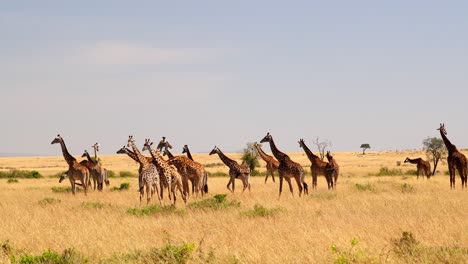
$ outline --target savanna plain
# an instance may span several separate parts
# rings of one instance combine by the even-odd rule
[[[187,205],[179,198],[174,208],[165,194],[162,206],[155,198],[149,206],[139,201],[137,171],[139,166],[125,155],[100,156],[103,167],[114,172],[110,185],[102,192],[90,191],[86,197],[82,191],[73,196],[69,191],[70,181],[57,182],[60,174],[68,168],[62,156],[50,157],[0,158],[0,170],[6,173],[16,170],[38,171],[42,178],[0,178],[0,263],[29,263],[44,261],[43,263],[292,263],[468,263],[468,189],[462,189],[458,174],[455,189],[450,189],[446,164],[438,165],[436,176],[426,179],[415,175],[416,165],[403,163],[406,157],[425,157],[424,151],[409,151],[370,152],[366,154],[337,152],[334,156],[341,168],[336,190],[327,191],[325,177],[319,176],[317,190],[309,189],[309,195],[299,197],[297,187],[293,184],[294,196],[285,182],[281,198],[278,197],[279,178],[264,180],[265,164],[261,160],[260,175],[251,177],[251,191],[242,193],[241,182],[237,180],[234,194],[226,189],[228,170],[215,155],[195,154],[194,159],[206,166],[209,173],[209,193],[203,197],[190,195]],[[310,164],[305,153],[289,153],[293,160],[303,165],[307,173],[306,181],[311,187]],[[230,157],[240,161],[241,154],[226,153]]]

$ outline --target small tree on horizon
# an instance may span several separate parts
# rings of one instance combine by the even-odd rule
[[[246,164],[249,168],[251,175],[255,170],[255,168],[260,166],[260,164],[258,160],[258,154],[254,149],[253,145],[255,144],[250,142],[248,142],[246,148],[243,149],[243,154],[241,158],[243,164]]]
[[[426,152],[426,155],[428,160],[433,163],[433,170],[432,175],[434,175],[439,161],[445,161],[443,160],[447,158],[447,151],[444,143],[442,139],[435,137],[427,137],[427,138],[423,140],[423,150],[427,151]]]
[[[365,143],[364,144],[360,144],[362,145],[359,147],[363,149],[363,153],[361,154],[365,155],[365,151],[366,149],[370,149],[371,148],[369,144]]]
[[[320,141],[319,137],[315,137],[317,138],[313,141],[313,144],[317,147],[320,157],[321,160],[323,161],[325,157],[325,152],[327,147],[331,147],[332,145],[331,141],[327,139],[322,140]]]

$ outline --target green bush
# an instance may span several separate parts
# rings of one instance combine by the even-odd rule
[[[355,186],[356,189],[360,191],[374,191],[375,189],[375,188],[372,184],[368,183],[366,184],[362,184],[356,183]]]
[[[69,187],[64,187],[60,186],[60,187],[55,186],[51,188],[53,192],[58,193],[67,193],[72,192],[72,189],[69,185]],[[82,190],[77,188],[77,191]]]
[[[84,263],[88,263],[88,260],[84,256],[77,252],[73,249],[66,249],[60,254],[51,250],[44,251],[41,255],[37,256],[25,254],[18,257],[12,255],[10,258],[11,263],[26,264],[67,264]]]
[[[136,177],[136,175],[129,171],[120,171],[119,174],[119,176],[123,178],[130,177]]]
[[[55,198],[49,197],[47,197],[43,199],[38,202],[39,204],[40,205],[44,207],[47,205],[52,204],[60,203],[62,201],[60,200]]]
[[[267,208],[259,204],[255,204],[253,209],[246,212],[244,214],[249,217],[271,217],[283,211],[284,211],[284,209],[280,207],[271,208]]]
[[[361,249],[359,247],[359,241],[354,237],[350,242],[350,247],[342,249],[335,244],[332,245],[331,248],[332,253],[336,256],[334,263],[338,264],[359,263],[378,263],[377,258],[370,255]]]
[[[369,176],[399,176],[403,175],[403,173],[401,169],[390,169],[386,167],[381,167],[378,173],[374,174],[369,174]]]
[[[18,183],[19,182],[18,179],[14,178],[9,178],[7,181],[7,183]]]
[[[107,170],[108,172],[108,177],[111,178],[116,178],[117,176],[115,172],[111,170]]]
[[[11,171],[5,172],[0,171],[0,178],[31,178],[35,179],[44,177],[39,173],[40,172],[34,170],[32,171],[22,170],[12,169]]]
[[[161,248],[153,248],[146,252],[140,250],[136,250],[129,253],[123,254],[113,255],[110,259],[106,259],[103,263],[155,263],[178,264],[183,264],[188,263],[192,256],[192,255],[196,248],[196,244],[192,243],[185,243],[185,242],[181,245],[175,245],[171,243],[168,243]]]
[[[184,215],[187,213],[186,210],[182,209],[177,209],[175,206],[171,205],[166,206],[155,205],[151,205],[141,208],[128,208],[127,213],[137,216],[147,216],[157,214],[169,214]]]
[[[121,183],[119,187],[114,187],[110,190],[115,191],[119,191],[128,190],[130,187],[130,183],[124,182],[125,183]]]
[[[224,194],[217,194],[213,196],[213,197],[194,202],[188,204],[188,208],[207,209],[215,210],[219,209],[223,209],[233,207],[238,207],[240,206],[240,202],[236,200],[229,201],[226,199],[228,195]]]

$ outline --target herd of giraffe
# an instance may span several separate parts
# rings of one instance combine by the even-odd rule
[[[175,205],[178,191],[185,203],[190,194],[188,181],[191,182],[192,195],[203,195],[208,192],[208,174],[204,167],[201,163],[194,161],[188,146],[184,145],[182,153],[187,155],[174,156],[170,151],[173,147],[164,136],[155,149],[149,139],[145,140],[142,151],[148,151],[151,156],[146,156],[141,153],[136,145],[133,136],[129,136],[127,144],[117,151],[118,154],[126,154],[139,164],[139,175],[138,179],[140,198],[140,205],[146,189],[147,203],[151,202],[154,195],[162,202],[164,190],[167,188],[169,198]],[[59,179],[61,183],[68,176],[74,195],[76,190],[76,185],[82,186],[86,194],[92,178],[94,190],[102,191],[104,183],[109,186],[108,171],[100,165],[97,156],[99,149],[98,142],[92,146],[94,150],[94,160],[85,149],[82,156],[87,159],[79,162],[69,153],[62,137],[58,134],[51,144],[60,144],[64,158],[69,166],[68,171]],[[266,163],[266,171],[265,184],[270,176],[275,183],[275,171],[279,176],[279,197],[282,194],[283,180],[288,183],[291,194],[293,194],[293,187],[290,180],[295,179],[300,197],[302,193],[308,194],[308,185],[305,181],[304,169],[299,163],[295,162],[286,154],[278,149],[271,135],[268,133],[259,143],[269,143],[273,156],[266,154],[263,150],[261,145],[255,142],[253,147]],[[299,146],[303,149],[311,163],[312,189],[317,189],[317,175],[323,175],[326,179],[328,190],[335,189],[339,174],[339,165],[328,150],[326,155],[328,162],[322,160],[309,149],[305,143],[304,139],[299,139]],[[449,141],[444,124],[440,124],[439,131],[448,151],[448,163],[450,178],[450,187],[455,188],[455,174],[458,170],[462,183],[462,188],[467,187],[467,177],[468,163],[466,157]],[[209,155],[217,154],[221,160],[229,169],[229,181],[226,187],[234,193],[236,179],[242,180],[243,191],[251,189],[249,168],[226,156],[216,145]],[[420,174],[429,178],[431,174],[431,167],[430,163],[420,158],[412,159],[406,158],[405,163],[417,164],[417,178]],[[167,156],[167,160],[162,157]]]

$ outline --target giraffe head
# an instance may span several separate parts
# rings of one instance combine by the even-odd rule
[[[65,173],[63,174],[62,174],[59,180],[59,184],[60,183],[67,177],[69,176]]]
[[[272,137],[269,132],[268,132],[266,136],[260,141],[260,143],[271,142],[272,138]]]
[[[125,147],[127,146],[124,146],[115,153],[120,154],[127,154],[125,153],[129,150]]]
[[[301,138],[298,142],[300,147],[303,148],[304,148],[305,144],[304,139]]]
[[[87,155],[89,155],[87,151],[88,150],[84,150],[84,152],[81,157],[87,157]]]
[[[135,140],[131,134],[128,139],[127,146],[128,147],[129,147],[136,142],[135,141]]]
[[[99,152],[97,151],[99,151],[99,147],[100,147],[99,143],[96,142],[92,147],[96,150],[95,151]]]
[[[51,144],[55,144],[60,143],[64,140],[62,138],[59,133],[56,138],[51,142]]]
[[[438,130],[445,135],[447,135],[446,129],[445,128],[445,124],[443,123],[441,123],[439,129],[436,130]]]
[[[328,161],[331,161],[333,158],[333,156],[332,156],[330,151],[327,151],[326,156]]]
[[[150,142],[150,139],[145,139],[145,141],[144,145],[142,149],[142,151],[146,151],[147,150],[149,151],[151,146],[153,143],[154,142]]]
[[[189,150],[188,151],[188,146],[186,145],[183,146],[182,154],[184,154],[188,152]]]
[[[219,149],[216,145],[211,152],[210,151],[209,155],[217,154],[219,151]]]
[[[404,161],[404,163],[410,162],[409,157],[407,157]]]

